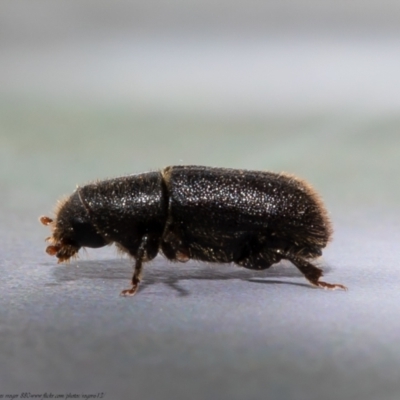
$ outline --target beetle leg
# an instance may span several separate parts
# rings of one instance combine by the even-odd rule
[[[172,261],[187,262],[190,258],[190,253],[188,249],[182,245],[180,244],[174,246],[170,242],[164,241],[161,243],[161,247],[162,251],[166,257],[168,259]]]
[[[142,274],[143,261],[145,257],[145,253],[146,247],[148,241],[148,237],[146,234],[142,239],[140,246],[135,257],[136,261],[132,278],[132,288],[121,291],[121,296],[131,296],[135,295],[138,289],[141,280]]]
[[[319,280],[322,275],[323,275],[323,271],[319,268],[307,261],[303,259],[297,258],[287,258],[303,273],[306,278],[311,284],[320,288],[336,290],[334,289],[340,289],[347,290],[346,286],[339,284],[332,284]]]
[[[176,259],[180,262],[186,262],[190,259],[189,254],[190,253],[186,250],[178,250],[176,253]]]

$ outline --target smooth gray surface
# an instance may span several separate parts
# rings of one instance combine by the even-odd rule
[[[7,250],[1,261],[1,387],[3,392],[41,392],[106,393],[106,398],[206,398],[239,399],[245,398],[316,399],[322,398],[397,399],[400,388],[398,377],[400,362],[398,336],[400,329],[398,298],[399,269],[396,264],[398,232],[376,233],[358,229],[337,229],[337,239],[326,252],[326,281],[348,284],[349,291],[325,291],[310,287],[293,266],[286,264],[258,273],[230,266],[214,266],[203,264],[170,264],[161,258],[146,267],[144,285],[135,298],[122,298],[117,295],[128,283],[131,263],[117,259],[111,249],[93,252],[70,265],[58,265],[43,253],[43,244],[37,228],[27,223],[21,236],[6,217],[8,232],[1,230],[1,243]]]
[[[203,2],[196,5],[121,1],[105,4],[86,2],[3,2],[0,20],[0,395],[23,393],[93,394],[104,392],[104,399],[168,399],[393,400],[400,399],[400,306],[399,285],[400,119],[398,2],[370,1],[357,4],[341,2],[264,2],[265,6]],[[121,298],[118,293],[128,285],[131,272],[130,260],[120,258],[112,248],[83,252],[77,262],[61,266],[44,252],[48,229],[37,222],[39,215],[50,215],[58,197],[72,192],[77,183],[183,163],[292,172],[310,181],[325,200],[335,227],[335,236],[321,261],[328,282],[344,283],[350,290],[329,292],[312,288],[291,264],[281,264],[259,274],[234,267],[191,263],[173,265],[160,258],[145,267],[143,288],[135,298]]]

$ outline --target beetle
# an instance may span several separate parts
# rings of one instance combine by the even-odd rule
[[[326,210],[319,196],[308,183],[292,175],[280,173],[199,166],[170,166],[158,171],[131,175],[96,182],[77,188],[69,198],[61,202],[57,209],[55,219],[43,215],[39,220],[45,225],[50,225],[53,234],[47,240],[51,243],[46,249],[47,254],[58,257],[58,262],[65,262],[77,254],[81,247],[97,248],[114,243],[121,250],[135,259],[134,269],[130,288],[120,292],[124,296],[132,296],[137,292],[142,275],[143,263],[152,260],[160,251],[168,260],[185,262],[191,259],[219,263],[231,263],[253,270],[263,270],[284,259],[293,263],[313,286],[328,289],[346,289],[344,285],[328,283],[320,280],[323,271],[311,262],[322,254],[322,250],[332,238],[332,227]]]

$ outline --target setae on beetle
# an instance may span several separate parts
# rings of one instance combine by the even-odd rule
[[[77,188],[73,194],[59,205],[55,220],[44,216],[39,219],[45,225],[51,225],[53,235],[46,239],[51,243],[45,251],[50,255],[55,255],[59,262],[67,261],[78,253],[81,247],[97,248],[114,243],[136,260],[130,288],[121,292],[122,296],[131,296],[136,293],[141,280],[143,263],[151,260],[161,251],[168,260],[185,262],[190,259],[221,263],[234,263],[242,267],[255,270],[264,270],[283,259],[291,261],[314,286],[327,289],[346,289],[344,285],[321,282],[322,270],[310,262],[321,254],[331,237],[332,228],[323,204],[316,192],[305,182],[290,174],[194,166],[169,166],[160,171],[132,175],[96,182]]]

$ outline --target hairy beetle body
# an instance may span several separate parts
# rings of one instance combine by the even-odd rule
[[[128,176],[94,183],[78,188],[60,207],[54,221],[47,217],[41,217],[42,224],[52,224],[53,232],[47,252],[58,257],[59,261],[65,261],[78,252],[81,247],[99,247],[113,243],[136,259],[131,288],[122,292],[123,296],[136,293],[141,276],[143,262],[151,260],[161,251],[168,260],[182,262],[192,259],[211,262],[232,263],[251,269],[265,269],[283,259],[291,260],[313,285],[325,288],[344,288],[344,286],[320,281],[323,272],[309,261],[321,255],[332,234],[331,225],[323,204],[313,189],[303,181],[290,175],[267,172],[193,166],[172,166],[160,171]]]

